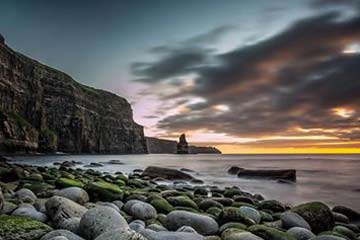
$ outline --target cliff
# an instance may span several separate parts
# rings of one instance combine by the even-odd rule
[[[178,144],[177,141],[167,140],[163,139],[159,139],[150,137],[146,137],[147,147],[147,149],[148,153],[157,154],[176,154],[177,152],[177,148]],[[214,147],[206,147],[192,146],[188,146],[188,153],[191,154],[221,154],[221,151],[217,149]]]
[[[0,152],[38,151],[43,152],[52,152],[56,151],[72,153],[146,153],[146,143],[143,131],[143,127],[135,123],[133,119],[131,106],[125,99],[106,91],[96,89],[80,84],[64,73],[49,67],[16,52],[6,46],[1,36],[0,47]]]

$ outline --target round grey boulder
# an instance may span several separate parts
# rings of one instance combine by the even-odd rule
[[[294,212],[289,211],[282,213],[280,216],[281,221],[284,228],[287,229],[294,227],[299,227],[311,230],[311,228],[309,224],[298,214]]]
[[[314,238],[311,239],[313,240],[346,240],[345,238],[339,237],[332,235],[321,235]]]
[[[132,230],[128,229],[115,229],[113,230],[112,230],[105,232],[97,237],[95,240],[147,240],[142,235]]]
[[[43,236],[40,240],[50,240],[56,237],[64,237],[69,240],[84,240],[83,238],[67,230],[55,230],[53,231],[52,231]]]
[[[151,224],[146,228],[157,232],[163,231],[167,231],[167,230],[164,226],[157,224]]]
[[[5,201],[2,191],[1,186],[0,189],[0,212],[1,212],[4,206]],[[1,40],[1,36],[0,34],[0,38]]]
[[[204,238],[202,235],[194,233],[184,232],[173,232],[167,231],[157,232],[149,230],[145,230],[140,233],[147,239],[150,240],[204,240]]]
[[[131,207],[129,211],[129,214],[133,216],[136,219],[146,220],[154,218],[156,218],[157,214],[157,212],[155,208],[151,205],[147,203],[139,201],[139,202],[134,203]]]
[[[80,218],[76,217],[72,218],[66,219],[61,222],[58,223],[57,227],[60,229],[64,229],[70,231],[74,233],[79,233]]]
[[[69,240],[69,239],[63,236],[56,236],[58,237],[54,237],[49,240]]]
[[[106,202],[97,202],[96,205],[101,206],[105,206],[110,207],[119,212],[120,212],[120,208],[116,205],[114,203]]]
[[[144,222],[141,220],[134,220],[136,221],[132,221],[129,225],[130,229],[134,230],[134,231],[138,232],[142,231],[145,227],[145,222]]]
[[[180,227],[180,228],[175,231],[177,232],[184,232],[197,233],[197,231],[193,228],[189,226],[184,226]]]
[[[55,192],[54,196],[61,196],[69,199],[82,205],[89,201],[89,196],[87,192],[83,189],[78,187],[68,187]]]
[[[48,218],[45,214],[42,213],[37,211],[32,205],[28,204],[23,204],[13,211],[11,215],[16,216],[30,217],[31,218],[40,222],[44,222],[43,223],[47,222]]]
[[[81,235],[88,240],[92,240],[96,238],[103,233],[113,229],[117,229],[124,230],[129,228],[129,227],[126,221],[117,211],[112,208],[103,206],[98,206],[91,209],[86,212],[83,216],[80,221],[80,225],[79,230]]]
[[[245,206],[241,206],[239,209],[242,214],[251,219],[254,220],[255,223],[260,223],[261,219],[261,215],[258,210],[254,209],[255,208]]]
[[[37,198],[36,196],[31,190],[23,188],[25,189],[23,189],[18,190],[15,194],[16,198],[20,201],[26,203],[34,204]]]
[[[203,215],[195,213],[193,213],[185,211],[178,210],[172,212],[167,215],[166,222],[166,227],[170,230],[174,231],[178,229],[183,226],[189,226],[195,229],[199,234],[207,236],[207,235],[211,235],[217,233],[219,229],[219,227],[217,223],[213,218]]]
[[[63,221],[70,218],[74,218],[76,217],[80,218],[87,212],[87,208],[86,208],[71,200],[67,198],[58,196],[55,196],[51,198],[45,203],[48,215],[56,225]]]
[[[288,235],[289,234],[296,238],[296,240],[308,240],[313,238],[316,237],[314,233],[313,233],[309,230],[304,228],[298,227],[293,227],[287,230]]]

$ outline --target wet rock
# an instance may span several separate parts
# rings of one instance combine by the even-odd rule
[[[0,188],[0,212],[3,210],[5,201],[2,191],[1,186]]]
[[[271,211],[276,213],[277,212],[284,212],[286,209],[284,205],[280,202],[276,200],[265,200],[260,202],[259,207],[262,209],[271,210]]]
[[[72,187],[76,187],[83,188],[84,186],[84,185],[81,181],[73,179],[62,177],[60,178],[58,178],[55,183],[56,187],[60,189]]]
[[[56,191],[54,195],[57,196],[61,196],[69,199],[82,205],[89,201],[89,196],[87,192],[83,189],[78,187],[70,187],[57,191]]]
[[[331,210],[334,212],[340,213],[346,216],[351,220],[349,221],[359,221],[360,223],[360,213],[356,211],[345,206],[336,206]]]
[[[132,230],[128,229],[115,229],[105,232],[96,238],[95,240],[146,240],[142,235]]]
[[[239,208],[231,207],[225,207],[220,214],[218,218],[218,222],[221,224],[223,224],[229,222],[238,222],[242,223],[246,225],[251,225],[255,224],[255,221],[249,218],[241,212]]]
[[[26,203],[34,204],[37,198],[33,192],[31,190],[27,189],[19,189],[15,194],[16,198],[20,201]]]
[[[15,204],[11,202],[5,201],[3,205],[3,209],[0,211],[0,215],[3,214],[5,214],[10,215],[18,206]]]
[[[286,229],[288,229],[294,227],[298,227],[307,229],[311,231],[311,228],[309,224],[298,214],[294,212],[288,211],[283,213],[280,216],[281,222],[282,220],[282,226]]]
[[[289,229],[288,228],[287,233],[291,235],[298,240],[307,240],[311,239],[315,237],[315,233],[314,235],[310,230],[304,228],[298,227],[293,227]]]
[[[85,190],[87,191],[90,196],[91,201],[109,201],[109,202],[117,200],[122,200],[123,198],[124,193],[123,192],[117,185],[113,184],[103,181],[98,181],[94,182],[90,182],[85,186]]]
[[[62,230],[55,230],[50,232],[43,236],[40,240],[51,240],[55,238],[56,237],[64,237],[69,240],[84,240],[83,238],[77,235],[70,231],[61,229]]]
[[[215,220],[207,216],[202,215],[188,212],[184,211],[173,211],[167,215],[166,222],[166,227],[170,230],[176,230],[181,227],[184,226],[189,226],[195,229],[199,234],[204,235],[210,235],[215,234],[218,230],[219,229],[218,225]]]
[[[280,231],[276,229],[262,225],[254,225],[250,227],[247,230],[254,234],[264,239],[269,240],[296,240],[293,236],[288,233]]]
[[[335,222],[339,222],[349,224],[350,222],[349,218],[346,216],[340,213],[334,212],[332,212],[334,219]]]
[[[74,233],[79,233],[79,229],[80,221],[81,219],[77,217],[72,217],[74,218],[65,219],[57,224],[57,227],[60,229],[62,229],[70,231]]]
[[[262,238],[256,235],[246,231],[242,232],[239,232],[231,233],[227,235],[222,239],[224,240],[263,240]]]
[[[52,220],[54,223],[59,224],[59,223],[64,221],[64,220],[72,218],[79,217],[79,218],[83,216],[87,210],[86,208],[71,200],[63,197],[57,196],[55,196],[51,198],[46,202],[46,207],[48,215]]]
[[[173,210],[174,209],[172,205],[165,199],[160,197],[160,198],[155,199],[151,201],[151,205],[156,209],[158,213],[162,213],[167,214]]]
[[[258,211],[255,209],[251,207],[243,206],[239,208],[240,212],[244,214],[247,217],[251,219],[256,223],[260,223],[261,219],[261,215],[260,215],[259,211]]]
[[[89,210],[85,213],[81,219],[80,224],[79,230],[81,234],[85,239],[92,240],[97,238],[101,234],[110,230],[118,229],[123,230],[128,229],[128,225],[125,219],[115,210],[111,208],[102,206],[98,206]]]
[[[21,204],[17,209],[13,211],[11,215],[16,216],[28,217],[38,221],[41,222],[46,223],[48,218],[47,217],[46,215],[42,213],[37,211],[32,205],[28,204]]]
[[[156,218],[157,212],[155,208],[151,205],[147,203],[139,201],[137,201],[128,208],[127,207],[127,212],[136,219],[146,220],[154,218]]]
[[[11,216],[0,216],[0,236],[5,240],[30,240],[39,239],[47,233],[51,231],[52,228],[40,222],[27,217]]]
[[[206,199],[202,200],[199,204],[199,208],[203,210],[204,211],[205,211],[211,207],[217,207],[221,209],[224,207],[222,204],[212,199]]]
[[[101,206],[106,206],[112,208],[118,212],[120,212],[120,208],[116,205],[114,203],[106,202],[97,202],[96,205]]]
[[[220,227],[219,232],[221,233],[225,231],[226,229],[233,228],[237,229],[244,230],[248,227],[247,226],[241,223],[233,222],[229,222],[224,224]]]
[[[239,177],[254,178],[274,179],[281,179],[293,181],[296,181],[296,171],[295,169],[275,170],[257,170],[243,169],[239,169],[237,173],[238,178]]]
[[[241,168],[236,166],[233,166],[229,168],[227,172],[232,175],[237,175],[240,170],[244,169],[245,168]]]
[[[195,209],[198,209],[198,207],[196,203],[188,197],[186,196],[178,196],[176,197],[171,197],[167,198],[168,201],[171,205],[176,206],[187,207]]]
[[[166,168],[151,166],[150,166],[146,168],[142,174],[144,176],[148,176],[152,178],[156,178],[158,177],[170,180],[190,180],[195,179],[190,175],[188,174],[178,170]]]
[[[135,230],[133,231],[139,232],[145,228],[145,222],[144,222],[141,220],[134,220],[136,221],[132,221],[129,225],[130,229]]]
[[[290,210],[298,214],[310,225],[312,232],[316,233],[316,234],[321,232],[330,230],[332,229],[334,225],[334,221],[332,213],[330,209],[324,204],[320,202],[311,202],[303,204],[294,207]]]
[[[157,232],[162,231],[167,231],[167,230],[164,226],[157,224],[151,224],[146,228]]]
[[[149,230],[145,230],[140,233],[143,234],[146,239],[151,240],[196,240],[204,240],[204,237],[201,235],[193,233],[183,232],[157,232]]]
[[[197,233],[197,231],[193,228],[189,226],[183,226],[181,227],[175,231],[178,232],[186,232],[193,233]]]
[[[356,235],[353,231],[346,227],[342,226],[335,226],[333,230],[333,231],[341,234],[352,240],[356,240],[357,236]]]

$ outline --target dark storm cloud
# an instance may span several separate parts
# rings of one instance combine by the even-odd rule
[[[221,26],[210,31],[185,40],[173,46],[162,45],[151,48],[149,52],[161,55],[161,59],[155,62],[147,63],[149,62],[137,62],[132,64],[131,67],[133,74],[139,77],[136,81],[147,83],[152,83],[161,81],[170,78],[190,73],[195,71],[197,67],[205,64],[212,50],[211,45],[218,41],[222,36],[233,28],[232,26]]]
[[[318,8],[320,8],[330,6],[343,6],[358,7],[360,6],[360,2],[357,0],[311,0],[310,2],[311,6]]]
[[[216,132],[242,137],[252,137],[278,135],[289,135],[294,136],[312,134],[332,136],[347,139],[353,139],[358,137],[360,113],[360,55],[355,52],[342,52],[351,44],[360,43],[360,18],[356,17],[340,21],[337,14],[332,13],[302,20],[276,36],[253,45],[237,49],[221,55],[213,56],[218,61],[217,65],[198,65],[199,61],[194,64],[187,62],[186,69],[197,74],[194,87],[173,95],[167,95],[166,100],[181,96],[192,96],[204,98],[206,102],[187,106],[190,112],[169,116],[158,123],[159,128],[177,132],[207,128]],[[334,109],[339,107],[353,110],[349,116],[343,117],[335,114]],[[326,134],[321,130],[313,131],[309,133],[299,132],[299,128],[310,129],[315,128],[336,130]],[[184,66],[173,64],[174,73],[178,74],[184,72]],[[150,68],[159,66],[159,62],[166,62],[166,57],[146,67]],[[230,107],[229,111],[218,109],[215,106],[221,104]],[[147,75],[148,79],[153,79],[153,73]],[[170,56],[176,59],[175,54]],[[169,73],[167,77],[173,76]]]

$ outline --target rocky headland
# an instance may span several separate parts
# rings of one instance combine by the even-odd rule
[[[143,131],[143,127],[134,122],[130,104],[123,98],[109,92],[89,87],[78,83],[67,74],[42,64],[13,50],[6,45],[3,37],[1,35],[0,40],[0,152],[49,152],[84,153],[147,153],[146,143]]]
[[[146,137],[147,149],[148,153],[157,154],[221,154],[221,151],[214,147],[208,146],[197,146],[189,145],[186,139],[186,138],[185,134],[182,134],[179,138],[179,139],[178,143],[177,141],[155,138],[151,137]]]
[[[264,199],[263,195],[246,192],[237,187],[220,188],[203,184],[192,176],[179,170],[153,167],[142,170],[138,169],[126,174],[121,172],[111,173],[101,172],[91,169],[76,169],[76,163],[65,162],[56,167],[38,167],[7,163],[3,160],[0,164],[0,239],[5,240],[360,240],[360,213],[344,206],[336,206],[332,208],[321,202],[309,202],[294,206],[272,199]]]

